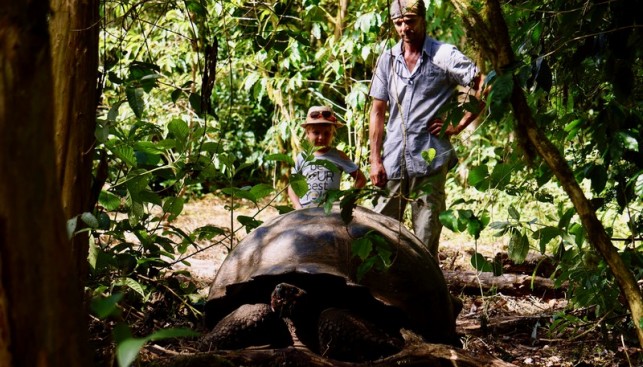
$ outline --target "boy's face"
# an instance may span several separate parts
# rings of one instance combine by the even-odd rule
[[[306,126],[306,134],[307,138],[314,146],[321,147],[328,147],[331,145],[334,135],[334,127],[330,124],[314,124]]]

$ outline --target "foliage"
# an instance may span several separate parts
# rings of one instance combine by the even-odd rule
[[[309,105],[331,105],[347,128],[339,131],[338,146],[362,166],[367,162],[368,89],[371,72],[379,54],[394,42],[384,0],[349,2],[345,10],[334,0],[280,0],[269,3],[209,0],[142,2],[128,1],[102,3],[101,70],[102,93],[98,119],[95,176],[99,205],[94,213],[86,213],[69,221],[70,234],[79,229],[79,218],[96,241],[90,256],[92,278],[89,287],[98,295],[126,294],[121,300],[142,306],[154,292],[170,289],[181,297],[195,298],[193,287],[167,283],[159,276],[191,252],[203,250],[198,243],[206,239],[232,249],[234,233],[244,227],[248,232],[262,223],[253,216],[239,216],[229,229],[206,225],[187,233],[171,224],[191,198],[211,191],[225,196],[231,212],[243,204],[254,206],[258,213],[268,204],[283,212],[293,209],[284,204],[284,188],[289,184],[299,193],[307,188],[303,176],[289,173],[296,153],[305,149],[299,125]],[[641,47],[640,15],[627,0],[593,3],[554,0],[510,2],[503,5],[518,60],[507,75],[489,71],[485,82],[492,87],[477,129],[456,144],[464,179],[452,174],[451,190],[464,190],[440,217],[448,230],[467,233],[478,242],[488,228],[509,239],[510,258],[520,263],[532,249],[560,259],[557,281],[572,281],[576,305],[596,304],[602,313],[617,309],[614,284],[600,260],[587,263],[586,234],[546,166],[538,161],[526,161],[520,137],[513,134],[514,121],[507,104],[516,79],[527,93],[533,114],[551,141],[563,152],[577,180],[584,183],[610,235],[628,239],[621,256],[636,258],[643,222],[643,172],[641,152]],[[428,31],[442,41],[454,43],[478,60],[485,70],[484,55],[476,55],[476,46],[465,41],[464,30],[448,2],[427,0]],[[347,209],[359,204],[368,205],[374,190],[331,192],[325,202],[327,209],[338,201]],[[498,267],[475,251],[472,262],[478,270],[499,272]],[[377,239],[360,244],[358,254],[372,254],[365,249],[377,247]],[[639,261],[630,261],[631,268],[640,280],[642,268]],[[363,259],[386,265],[386,259],[380,255]],[[463,109],[475,109],[477,100],[464,101]],[[350,220],[350,210],[345,209],[344,220]],[[460,115],[451,113],[452,123]]]

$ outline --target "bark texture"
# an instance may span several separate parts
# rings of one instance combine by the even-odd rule
[[[91,176],[97,101],[98,39],[99,29],[97,0],[51,0],[51,12],[49,26],[52,49],[52,66],[54,87],[53,102],[54,113],[55,152],[58,182],[61,188],[61,196],[65,219],[69,219],[84,212],[91,211],[95,204],[91,197]],[[72,252],[75,259],[74,269],[78,272],[78,278],[82,281],[86,278],[87,272],[88,235],[84,232],[72,238]]]
[[[83,356],[87,351],[82,309],[79,287],[72,271],[71,250],[65,232],[65,224],[56,172],[53,133],[53,94],[48,26],[49,2],[45,0],[21,1],[1,0],[0,5],[0,170],[4,178],[0,182],[0,330],[0,366],[87,366]]]

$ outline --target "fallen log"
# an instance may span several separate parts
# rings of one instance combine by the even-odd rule
[[[481,291],[486,292],[492,291],[508,295],[515,296],[534,295],[544,299],[559,298],[564,297],[566,290],[566,283],[556,289],[553,280],[541,277],[521,274],[503,274],[499,276],[494,276],[493,273],[486,272],[480,273],[475,272],[443,271],[450,290],[453,294],[479,295]]]
[[[152,367],[195,367],[208,366],[212,367],[249,366],[266,367],[270,366],[309,367],[385,367],[397,365],[424,367],[456,366],[461,367],[515,367],[515,365],[487,355],[477,354],[446,345],[419,343],[407,347],[401,352],[392,356],[378,360],[361,363],[344,362],[327,359],[304,348],[292,347],[280,349],[249,349],[230,351],[221,351],[179,355],[161,359],[157,359],[146,365]]]

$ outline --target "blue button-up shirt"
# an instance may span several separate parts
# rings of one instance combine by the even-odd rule
[[[441,107],[451,99],[458,85],[469,86],[479,71],[474,63],[460,52],[455,46],[437,41],[427,36],[424,43],[422,54],[412,72],[406,66],[400,42],[380,56],[371,84],[370,97],[389,102],[389,117],[386,134],[383,145],[383,164],[389,179],[401,179],[403,162],[409,177],[424,176],[445,165],[452,167],[458,161],[455,152],[447,136],[439,137],[431,134],[428,130],[428,123],[438,116]],[[430,165],[422,158],[421,152],[434,147],[436,154]]]

